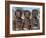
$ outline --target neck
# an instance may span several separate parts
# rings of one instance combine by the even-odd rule
[[[25,18],[28,19],[30,18]]]
[[[22,17],[17,17],[15,18],[20,19]]]

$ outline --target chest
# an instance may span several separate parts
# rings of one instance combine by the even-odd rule
[[[29,25],[30,21],[29,19],[25,19],[24,22],[24,24]]]

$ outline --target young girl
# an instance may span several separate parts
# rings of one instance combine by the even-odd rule
[[[38,29],[39,27],[39,20],[38,15],[39,11],[37,9],[33,9],[32,12],[32,21],[33,27],[37,27],[32,29]]]
[[[21,30],[22,29],[21,24],[22,26],[22,19],[21,18],[22,14],[21,10],[16,10],[15,14],[15,18],[14,23],[15,24],[13,28],[15,29],[13,30]]]
[[[24,12],[24,17],[25,17],[23,21],[24,21],[23,24],[23,29],[26,30],[30,30],[31,26],[30,17],[30,11],[26,10]]]

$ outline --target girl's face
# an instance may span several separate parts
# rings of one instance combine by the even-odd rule
[[[38,12],[36,11],[32,11],[33,18],[34,16],[35,18],[38,14]]]
[[[16,11],[16,15],[17,17],[21,17],[21,15],[19,11]]]
[[[26,12],[25,15],[26,18],[29,18],[29,12]]]

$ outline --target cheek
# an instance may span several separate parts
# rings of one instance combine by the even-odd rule
[[[20,13],[15,14],[19,16],[20,16]]]
[[[17,15],[20,16],[20,14]]]

